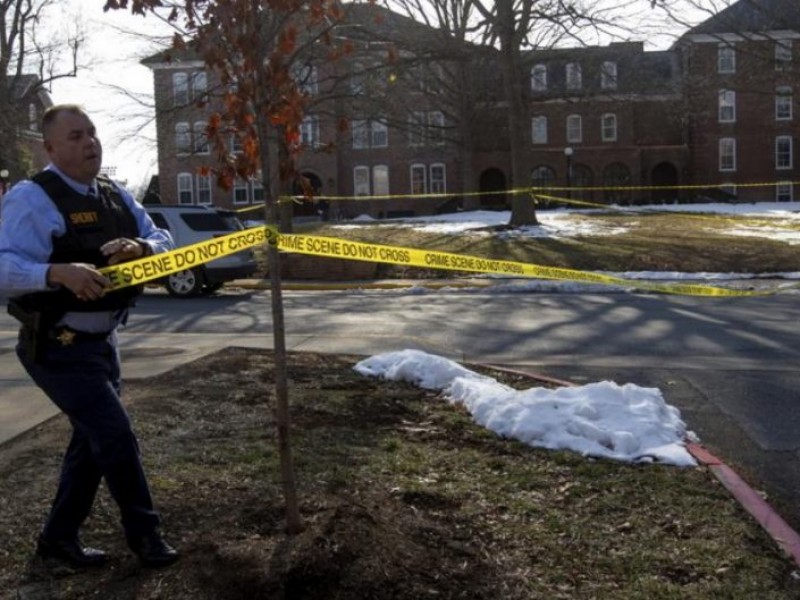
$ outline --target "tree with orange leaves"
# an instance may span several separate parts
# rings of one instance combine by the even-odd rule
[[[262,175],[265,193],[265,214],[268,224],[278,226],[280,219],[278,197],[281,190],[288,191],[296,177],[295,160],[301,150],[300,127],[305,114],[308,98],[298,74],[315,61],[332,61],[348,52],[348,41],[338,41],[331,32],[345,14],[337,0],[177,0],[173,2],[158,0],[107,0],[104,10],[129,9],[135,14],[155,13],[177,27],[172,50],[177,53],[192,52],[202,59],[221,84],[221,99],[208,122],[207,135],[217,156],[217,164],[208,169],[216,173],[218,183],[229,190],[236,178],[247,179]],[[275,245],[268,246],[274,340],[277,436],[286,505],[287,532],[296,533],[302,530],[291,453],[284,316],[280,275],[280,257]],[[236,154],[228,152],[228,139],[231,134],[237,137],[243,152]]]

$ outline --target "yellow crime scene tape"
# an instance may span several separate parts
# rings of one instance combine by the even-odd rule
[[[622,286],[671,294],[718,297],[757,296],[770,295],[770,291],[735,290],[705,285],[645,282],[597,273],[510,261],[489,259],[475,256],[394,246],[366,243],[327,237],[292,234],[280,234],[272,226],[258,226],[176,249],[172,251],[101,269],[111,282],[113,289],[142,284],[232,254],[269,243],[276,244],[279,249],[286,252],[353,260],[477,273]]]
[[[261,246],[268,242],[274,243],[278,236],[276,227],[258,226],[175,249],[171,251],[99,269],[111,282],[113,290],[148,282],[248,249]]]

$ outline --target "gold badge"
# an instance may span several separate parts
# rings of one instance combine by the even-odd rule
[[[76,334],[73,332],[65,329],[61,331],[61,333],[55,338],[60,342],[62,346],[72,345]]]

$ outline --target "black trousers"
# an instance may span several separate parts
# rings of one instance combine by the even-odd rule
[[[74,341],[65,345],[55,340],[49,341],[41,359],[33,363],[20,343],[16,349],[21,362],[33,380],[68,417],[73,427],[72,437],[64,456],[58,489],[42,534],[44,538],[51,540],[76,539],[80,527],[90,513],[100,481],[104,478],[111,494],[120,509],[121,521],[127,536],[136,537],[150,533],[158,527],[160,520],[154,509],[148,485],[140,459],[139,447],[127,413],[120,400],[121,376],[116,334],[112,333],[106,340]]]

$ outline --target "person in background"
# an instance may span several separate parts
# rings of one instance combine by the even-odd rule
[[[10,297],[8,311],[22,322],[16,354],[35,384],[66,414],[74,430],[63,460],[58,488],[48,517],[37,539],[36,555],[48,567],[82,568],[102,565],[108,560],[105,552],[82,545],[78,532],[89,514],[102,478],[119,508],[127,544],[145,566],[158,567],[172,564],[180,555],[160,536],[160,517],[155,510],[141,461],[137,440],[120,397],[121,379],[116,329],[126,321],[128,312],[141,288],[129,287],[112,291],[110,281],[97,269],[173,249],[170,233],[156,227],[141,205],[125,190],[101,175],[102,149],[94,124],[79,105],[55,105],[44,113],[41,130],[50,165],[29,180],[19,182],[5,195],[0,216],[0,292]]]

